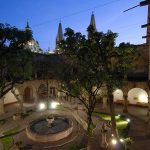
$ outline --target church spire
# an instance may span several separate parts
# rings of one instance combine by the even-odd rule
[[[97,31],[96,26],[95,17],[93,11],[92,13],[90,22],[90,26],[91,24],[93,26],[95,33]]]
[[[27,22],[27,26],[26,24],[25,30],[31,30],[29,24],[28,20]]]
[[[60,41],[64,39],[63,36],[62,25],[60,21],[58,28],[58,31],[56,39],[56,49],[60,48],[58,46],[58,45]]]

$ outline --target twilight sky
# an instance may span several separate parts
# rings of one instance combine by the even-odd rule
[[[70,27],[76,31],[86,35],[86,29],[89,24],[92,11],[93,11],[95,16],[96,22],[97,30],[105,32],[110,29],[114,32],[118,33],[119,35],[116,42],[118,44],[121,42],[129,42],[135,44],[140,44],[145,42],[145,39],[142,39],[142,36],[146,35],[146,29],[142,29],[141,26],[142,24],[146,24],[147,20],[147,6],[142,7],[138,7],[130,11],[123,13],[122,12],[130,7],[137,5],[141,0],[0,0],[0,23],[8,23],[13,26],[23,29],[26,25],[27,19],[32,29],[34,38],[39,42],[40,46],[43,50],[47,50],[49,46],[52,51],[55,47],[55,41],[58,28],[58,24],[61,19],[63,30],[67,27]]]

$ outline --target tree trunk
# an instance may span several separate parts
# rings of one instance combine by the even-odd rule
[[[88,136],[88,137],[87,150],[93,150],[92,147],[92,140],[90,136]]]
[[[87,118],[88,126],[87,131],[88,137],[87,150],[92,150],[91,143],[91,139],[92,131],[91,127],[92,123],[92,115],[91,111],[88,111],[87,114]]]
[[[111,119],[112,129],[112,133],[116,139],[120,138],[118,137],[118,133],[116,125],[115,114],[115,108],[113,100],[113,96],[112,92],[113,92],[111,88],[109,86],[108,89],[108,95],[109,103],[110,111]]]
[[[25,113],[23,106],[23,99],[21,97],[19,101],[20,105],[20,111],[21,113]]]
[[[3,96],[0,100],[0,114],[3,114],[4,112],[4,98]]]
[[[20,106],[20,113],[24,113],[23,104],[23,96],[19,94],[16,94],[15,92],[15,88],[14,90],[12,89],[11,91],[15,97],[18,101]]]
[[[103,97],[103,103],[102,108],[105,110],[107,110],[107,97]]]
[[[92,114],[89,110],[87,113],[87,118],[88,126],[88,130],[87,128],[88,135],[91,135],[91,130],[92,118]]]
[[[124,104],[123,113],[128,113],[128,106],[127,95],[124,95]]]

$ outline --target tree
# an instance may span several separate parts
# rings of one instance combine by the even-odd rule
[[[110,31],[104,35],[106,39],[104,39],[105,43],[103,49],[104,47],[103,55],[105,56],[103,61],[105,62],[104,65],[104,71],[105,69],[107,73],[106,76],[105,81],[104,81],[107,88],[107,93],[110,110],[111,119],[112,127],[112,131],[114,135],[116,138],[117,139],[119,138],[116,126],[115,115],[115,111],[113,99],[113,93],[116,88],[120,88],[124,86],[126,84],[127,80],[127,74],[128,72],[134,65],[135,60],[137,59],[136,50],[135,46],[128,43],[122,43],[117,47],[115,47],[115,39],[118,36]]]
[[[126,56],[125,54],[122,58],[122,61],[124,64],[122,64],[122,68],[123,66],[123,65],[126,67],[123,70],[124,74],[123,72],[124,76],[124,81],[123,85],[127,85],[128,84],[127,75],[129,70],[138,64],[139,63],[137,63],[140,57],[139,53],[138,52],[137,50],[135,54],[136,46],[134,45],[129,44],[131,43],[121,43],[119,46],[119,47],[122,51],[122,52],[126,54]],[[128,106],[127,95],[127,91],[126,86],[123,87],[124,95],[124,106],[123,111],[124,113],[128,113]]]
[[[24,48],[27,43],[31,38],[32,40],[32,35],[31,31],[22,31],[18,29],[15,27],[11,27],[10,25],[6,24],[0,24],[0,98],[1,98],[9,91],[13,88],[15,84],[23,83],[25,80],[30,79],[30,78],[32,74],[32,54],[30,51],[30,50]]]
[[[103,83],[103,77],[105,70],[103,70],[100,51],[99,42],[102,36],[102,33],[93,33],[93,38],[87,39],[86,40],[85,36],[80,33],[75,33],[72,29],[68,28],[67,27],[65,35],[66,39],[62,41],[60,46],[64,54],[65,60],[64,68],[62,76],[62,86],[64,90],[69,96],[78,98],[82,103],[85,106],[87,115],[87,122],[88,126],[87,128],[88,134],[91,134],[92,118],[92,114],[94,110],[96,103],[97,99],[96,98],[101,87]]]
[[[92,114],[94,110],[97,101],[96,98],[99,93],[100,88],[104,85],[107,87],[107,94],[108,96],[111,115],[112,130],[115,137],[118,138],[116,126],[115,113],[114,109],[113,96],[112,94],[115,88],[124,84],[124,77],[127,72],[131,67],[134,56],[135,50],[134,46],[130,46],[130,44],[120,44],[118,48],[115,45],[115,41],[117,34],[110,31],[106,32],[108,33],[94,32],[92,25],[87,28],[90,36],[87,40],[86,37],[80,33],[76,33],[71,29],[67,27],[65,34],[65,40],[61,41],[60,46],[61,50],[65,56],[65,67],[62,76],[62,87],[65,92],[69,95],[73,97],[77,97],[82,103],[86,107],[87,119],[88,126],[87,130],[90,135],[91,131],[92,119]]]

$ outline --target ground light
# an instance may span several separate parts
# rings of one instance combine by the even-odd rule
[[[123,139],[119,139],[121,140],[119,141],[123,143],[125,141]]]
[[[46,107],[45,103],[40,103],[38,108],[40,109],[38,110],[42,110],[46,109]]]
[[[111,142],[114,146],[115,145],[117,144],[117,140],[116,139],[112,139]]]
[[[50,107],[50,108],[54,109],[58,107],[57,106],[60,104],[57,102],[51,102]]]
[[[127,120],[128,123],[131,121],[128,117]]]

